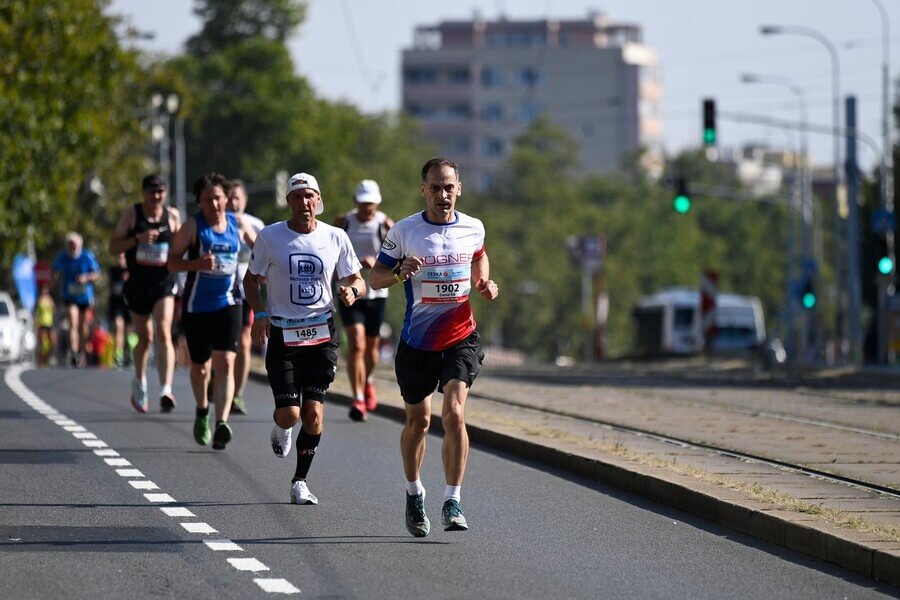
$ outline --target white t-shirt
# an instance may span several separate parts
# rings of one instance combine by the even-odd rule
[[[273,324],[281,327],[281,320],[307,319],[311,317],[328,317],[334,309],[331,281],[335,273],[342,279],[360,271],[361,265],[346,234],[343,230],[319,221],[311,233],[305,234],[296,232],[289,228],[286,220],[265,227],[260,231],[250,258],[249,271],[255,275],[266,277],[267,294],[266,309]]]
[[[357,217],[357,209],[344,214],[346,225],[345,229],[358,257],[365,257],[370,256],[377,257],[382,244],[387,215],[381,211],[377,211],[372,219],[361,223]],[[367,293],[360,299],[388,298],[388,288],[374,290],[369,283],[369,275],[370,269],[364,269],[363,273],[367,287]]]
[[[248,268],[251,251],[252,250],[241,237],[241,245],[238,253],[237,264],[240,290],[242,298],[244,296],[243,289],[243,279]],[[265,226],[264,222],[259,218],[246,213],[240,215],[244,223],[248,225],[258,234]]]
[[[475,330],[476,324],[469,300],[471,288],[471,263],[485,254],[484,242],[485,236],[484,227],[481,221],[457,211],[455,219],[452,223],[433,223],[427,220],[424,211],[408,217],[396,223],[384,240],[378,261],[389,268],[395,267],[404,257],[415,256],[423,259],[425,264],[414,276],[404,282],[408,306],[400,336],[407,344],[420,349],[432,351],[444,350],[464,339]]]

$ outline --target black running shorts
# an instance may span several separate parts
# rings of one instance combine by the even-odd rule
[[[396,351],[395,364],[395,372],[404,402],[411,404],[419,404],[437,388],[440,393],[448,382],[455,379],[463,381],[470,387],[480,371],[484,358],[484,353],[481,347],[479,334],[474,330],[468,337],[455,345],[442,351],[428,351],[415,348],[401,340]]]
[[[332,321],[330,328],[332,332],[332,341],[314,346],[285,346],[281,328],[271,325],[265,360],[268,380],[273,393],[276,408],[299,406],[306,400],[324,401],[327,391],[335,377],[338,358],[337,345]]]
[[[145,316],[150,316],[157,301],[167,296],[175,296],[177,289],[177,283],[169,279],[154,283],[137,282],[130,279],[125,282],[123,297],[130,311],[138,315]]]
[[[212,312],[188,313],[182,313],[182,324],[192,364],[201,364],[210,359],[213,351],[237,351],[241,330],[241,305],[232,305]]]
[[[379,337],[381,326],[384,320],[386,304],[386,298],[377,298],[368,300],[358,300],[352,305],[348,307],[343,305],[343,303],[337,302],[339,314],[345,327],[354,324],[363,323],[366,337]]]

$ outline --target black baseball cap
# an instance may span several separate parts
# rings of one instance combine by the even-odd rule
[[[167,184],[166,180],[157,174],[151,174],[144,177],[142,181],[142,189],[167,189]]]

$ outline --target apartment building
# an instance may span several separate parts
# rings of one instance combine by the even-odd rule
[[[662,160],[661,92],[656,53],[642,43],[641,29],[636,25],[613,22],[600,13],[581,20],[486,21],[477,17],[470,21],[445,21],[436,25],[416,27],[413,47],[402,51],[402,102],[405,111],[422,122],[426,134],[439,145],[442,153],[460,163],[466,183],[480,189],[490,188],[499,167],[508,156],[514,138],[541,114],[563,128],[580,145],[582,173],[604,174],[617,170],[625,157],[641,148],[648,150],[642,158],[650,169],[659,166]]]

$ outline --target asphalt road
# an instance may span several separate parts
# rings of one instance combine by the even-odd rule
[[[308,481],[321,505],[293,507],[288,500],[295,455],[278,460],[268,447],[272,404],[267,387],[249,383],[250,416],[232,418],[236,438],[223,453],[198,446],[191,437],[192,411],[186,372],[177,372],[175,390],[180,403],[173,415],[138,415],[128,406],[128,372],[73,370],[26,371],[19,377],[3,368],[0,380],[0,598],[256,598],[295,590],[308,598],[871,598],[895,595],[895,588],[877,588],[877,583],[587,481],[562,476],[544,467],[476,448],[471,452],[462,501],[470,526],[469,532],[445,532],[437,525],[443,485],[438,438],[430,438],[423,480],[429,493],[426,503],[434,528],[426,539],[411,539],[403,525],[403,480],[399,457],[399,424],[373,416],[364,424],[350,423],[341,405],[327,409],[325,432]],[[161,502],[155,494],[168,494],[173,502]]]

